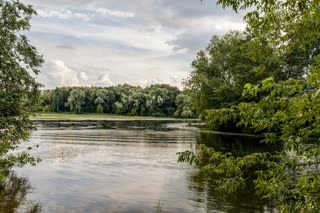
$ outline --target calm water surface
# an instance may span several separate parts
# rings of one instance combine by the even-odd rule
[[[263,212],[268,210],[249,196],[236,199],[222,199],[223,195],[214,193],[205,180],[200,178],[198,169],[187,164],[177,163],[177,152],[195,149],[198,143],[203,143],[214,146],[218,149],[238,152],[239,155],[259,149],[256,145],[244,145],[240,140],[230,136],[223,140],[218,136],[202,133],[189,129],[182,130],[166,128],[146,128],[142,125],[120,126],[116,124],[108,125],[107,129],[93,123],[79,125],[68,123],[40,124],[38,130],[34,132],[29,142],[21,148],[32,147],[31,153],[41,158],[41,162],[35,166],[26,166],[22,168],[16,168],[13,175],[15,179],[21,178],[28,189],[24,192],[18,212],[25,212],[27,204],[37,205],[42,212]]]

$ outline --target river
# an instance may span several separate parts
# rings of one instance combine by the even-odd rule
[[[250,195],[239,198],[229,197],[215,193],[208,183],[199,174],[199,170],[195,167],[187,164],[177,163],[177,153],[186,150],[195,150],[198,143],[204,143],[222,151],[231,151],[238,155],[259,151],[266,148],[258,145],[249,138],[245,140],[234,136],[223,136],[207,133],[201,133],[194,128],[190,128],[185,124],[175,124],[159,123],[155,121],[145,122],[121,122],[102,121],[98,122],[43,122],[38,124],[38,130],[33,133],[28,143],[24,143],[19,149],[33,148],[29,152],[34,156],[39,157],[43,160],[35,166],[25,166],[21,168],[15,168],[12,175],[14,191],[21,190],[19,200],[13,196],[14,205],[7,204],[5,209],[8,213],[14,208],[19,212],[31,211],[32,206],[35,211],[49,212],[192,212],[269,212],[268,208]]]

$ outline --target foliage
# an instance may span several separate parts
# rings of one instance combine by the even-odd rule
[[[272,153],[266,152],[254,153],[239,157],[231,153],[218,152],[203,145],[198,146],[196,153],[186,151],[179,154],[179,161],[193,163],[199,166],[205,175],[211,179],[217,190],[232,193],[243,190],[253,190],[260,197],[278,206],[279,210],[283,212],[318,212],[320,208],[320,175],[319,171],[320,148],[319,144],[320,132],[320,97],[320,65],[319,47],[320,35],[320,12],[319,1],[300,1],[296,0],[272,1],[230,0],[218,0],[217,4],[227,7],[232,7],[235,11],[244,10],[249,11],[244,18],[247,23],[245,34],[247,38],[240,48],[243,51],[231,60],[237,62],[238,58],[247,60],[238,60],[247,66],[245,72],[239,72],[248,79],[241,82],[244,89],[241,96],[232,98],[233,102],[227,97],[224,101],[223,97],[226,93],[215,92],[222,88],[234,88],[229,84],[219,84],[223,78],[210,86],[209,82],[213,81],[218,78],[209,74],[226,64],[220,73],[224,74],[230,70],[235,70],[239,63],[230,63],[226,57],[221,62],[213,59],[223,58],[218,53],[224,56],[232,56],[233,51],[239,47],[235,45],[224,52],[224,45],[217,46],[213,54],[207,51],[198,57],[196,61],[198,65],[187,82],[189,93],[200,94],[201,98],[193,97],[193,103],[200,106],[199,112],[206,110],[202,113],[202,117],[207,123],[209,128],[255,133],[264,136],[261,142],[280,147],[278,151]],[[264,78],[253,79],[249,77],[254,73]],[[216,63],[218,68],[212,69]],[[231,98],[233,93],[229,92]]]
[[[205,110],[202,114],[202,120],[206,121],[206,125],[209,129],[217,131],[235,132],[239,132],[241,129],[236,126],[236,125],[239,120],[239,115],[238,110],[234,107],[230,107],[232,108],[213,109],[209,110]]]
[[[236,11],[250,9],[244,18],[247,23],[247,27],[243,33],[237,32],[231,32],[219,37],[214,35],[206,49],[199,52],[196,59],[192,64],[194,69],[185,83],[187,90],[192,98],[192,102],[198,113],[202,113],[206,109],[216,109],[229,107],[245,100],[241,96],[243,86],[247,83],[257,83],[265,78],[272,77],[277,81],[281,80],[296,79],[303,79],[306,75],[310,74],[310,66],[320,52],[320,9],[319,2],[311,0],[307,1],[290,0],[281,1],[219,0],[218,3],[224,7],[231,7]]]
[[[96,112],[122,115],[141,116],[156,116],[160,117],[169,116],[182,117],[189,118],[197,116],[192,109],[189,96],[182,94],[178,88],[163,84],[153,85],[147,88],[135,87],[125,84],[126,85],[121,85],[103,88],[97,87],[63,87],[52,90],[48,90],[43,92],[41,97],[42,101],[42,109],[41,111],[49,109],[50,112],[65,112],[88,113],[92,113]]]
[[[29,118],[30,114],[34,111],[40,95],[39,89],[40,84],[36,82],[33,76],[39,73],[39,68],[43,62],[42,56],[39,55],[35,47],[29,44],[27,37],[23,35],[23,31],[29,30],[30,26],[29,22],[32,15],[37,14],[31,6],[25,5],[19,1],[14,0],[12,1],[0,0],[0,181],[3,183],[9,169],[16,165],[22,165],[36,160],[26,153],[16,154],[7,154],[12,150],[16,149],[19,142],[27,139],[30,133],[34,128]]]
[[[191,99],[190,96],[186,95],[182,93],[180,93],[176,98],[175,102],[176,106],[176,110],[173,115],[175,117],[190,118],[195,117],[195,114],[192,109]]]
[[[207,48],[201,51],[197,54],[197,58],[193,61],[192,65],[194,69],[191,73],[189,77],[185,82],[186,90],[192,99],[193,107],[197,109],[198,113],[202,113],[205,109],[226,107],[231,106],[240,102],[242,90],[243,86],[247,83],[254,83],[272,75],[280,70],[280,59],[273,52],[272,48],[266,45],[259,49],[259,54],[252,51],[254,36],[246,32],[233,31],[221,36],[213,36]]]
[[[245,127],[257,133],[262,133],[264,137],[261,143],[281,144],[282,149],[275,153],[255,153],[241,157],[235,157],[230,153],[223,154],[205,146],[199,146],[196,154],[188,151],[180,153],[179,161],[194,163],[200,166],[205,173],[212,178],[217,190],[232,192],[249,188],[255,189],[257,195],[272,202],[276,202],[282,211],[317,212],[320,208],[320,176],[319,172],[320,166],[320,100],[319,96],[320,90],[320,78],[318,78],[320,70],[317,66],[313,66],[313,73],[309,78],[301,80],[289,80],[276,83],[272,77],[264,80],[261,84],[254,86],[247,84],[242,96],[263,96],[260,101],[248,103],[244,102],[230,109],[217,110],[210,115],[213,123],[226,122],[234,117],[234,112],[238,112],[239,119],[238,126]]]
[[[85,103],[84,100],[86,96],[85,97],[85,92],[80,89],[74,89],[70,92],[70,96],[68,98],[68,103],[67,101],[66,106],[69,106],[71,111],[77,113],[82,113],[83,111],[83,107]]]
[[[100,104],[98,104],[96,112],[101,114],[101,112],[102,114],[104,110],[102,105]]]
[[[244,18],[247,23],[246,31],[254,36],[252,47],[252,51],[259,53],[262,48],[267,45],[273,49],[282,61],[282,72],[286,72],[287,75],[283,75],[283,80],[291,78],[298,78],[309,73],[310,69],[309,65],[313,63],[314,58],[319,54],[320,24],[320,5],[318,0],[307,0],[303,1],[297,0],[271,1],[234,0],[218,0],[217,4],[221,5],[224,7],[231,7],[234,11],[246,10],[248,11]]]

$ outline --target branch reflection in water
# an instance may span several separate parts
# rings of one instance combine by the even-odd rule
[[[207,212],[211,212],[212,210],[216,210],[220,212],[237,213],[241,212],[252,213],[263,213],[268,212],[270,213],[277,212],[277,209],[272,206],[267,204],[263,201],[256,198],[252,192],[246,191],[237,194],[231,195],[224,194],[220,192],[216,192],[211,185],[209,180],[201,174],[201,171],[194,170],[187,178],[188,184],[188,189],[193,193],[193,197],[189,199],[192,200],[199,206],[195,206],[199,209],[201,209]]]
[[[0,188],[0,212],[3,213],[9,213],[18,211],[19,212],[37,213],[42,211],[41,207],[37,202],[30,200],[27,199],[27,194],[30,193],[31,189],[32,189],[30,184],[27,178],[23,177],[18,177],[14,172],[10,172],[6,180],[4,187]]]

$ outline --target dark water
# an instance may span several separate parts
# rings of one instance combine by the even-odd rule
[[[25,144],[23,148],[32,147],[31,153],[41,158],[42,162],[34,166],[26,166],[22,168],[16,168],[13,174],[11,191],[17,193],[8,202],[7,207],[1,210],[11,212],[15,207],[18,212],[34,211],[51,212],[268,212],[267,208],[253,197],[247,196],[223,199],[223,195],[215,193],[208,183],[202,179],[197,168],[186,164],[177,163],[177,152],[188,150],[195,150],[198,143],[205,143],[219,150],[232,151],[240,155],[250,152],[258,151],[267,148],[258,146],[249,139],[245,140],[229,136],[224,138],[219,136],[188,129],[186,124],[172,124],[156,123],[147,122],[111,124],[104,121],[104,124],[91,122],[87,123],[41,123],[37,131],[33,133],[29,143]],[[184,128],[177,130],[179,126]]]

